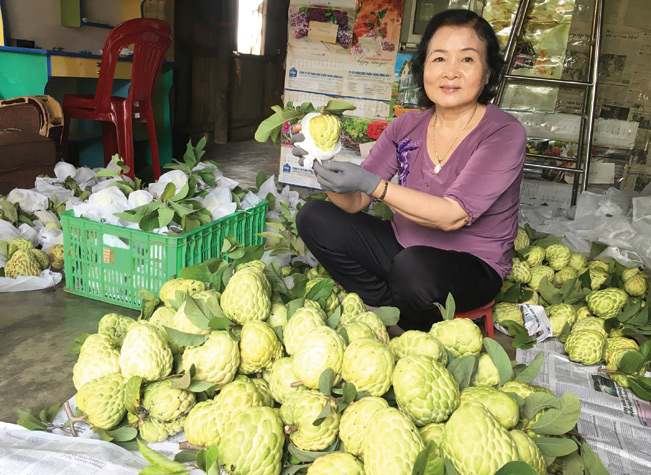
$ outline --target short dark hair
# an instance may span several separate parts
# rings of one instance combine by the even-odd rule
[[[438,29],[444,26],[470,27],[485,42],[487,50],[487,62],[491,72],[489,79],[478,99],[480,103],[487,104],[495,95],[504,70],[504,63],[498,38],[490,24],[484,19],[472,11],[463,9],[451,9],[440,12],[429,21],[417,50],[412,61],[412,72],[415,83],[418,89],[418,101],[420,107],[425,108],[433,107],[434,103],[428,98],[424,89],[424,69],[426,61],[427,50],[430,40]]]

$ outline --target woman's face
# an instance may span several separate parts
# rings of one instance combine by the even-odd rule
[[[462,110],[475,104],[490,76],[490,71],[487,61],[486,45],[471,27],[443,26],[438,29],[429,41],[424,71],[424,88],[428,97],[438,108],[457,109]]]

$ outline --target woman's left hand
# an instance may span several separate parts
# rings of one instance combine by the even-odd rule
[[[362,167],[351,162],[333,161],[328,161],[321,164],[315,160],[313,167],[317,180],[322,187],[326,190],[338,193],[350,193],[360,191],[370,195],[376,190],[381,180],[380,176],[368,171]]]

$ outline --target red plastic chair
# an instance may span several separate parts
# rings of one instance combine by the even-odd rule
[[[105,165],[109,164],[111,156],[117,152],[130,169],[129,176],[134,177],[133,119],[146,124],[152,159],[154,178],[160,178],[160,166],[157,139],[151,101],[152,93],[163,62],[164,56],[171,43],[171,28],[167,23],[161,20],[149,18],[137,18],[120,23],[112,29],[105,41],[97,87],[94,95],[79,95],[65,94],[63,101],[64,125],[62,146],[65,158],[67,153],[70,118],[75,118],[102,121],[102,135]],[[128,96],[124,98],[111,95],[115,70],[120,52],[126,46],[131,46],[133,50],[133,60],[132,75]]]
[[[489,303],[476,309],[470,310],[465,312],[461,312],[455,313],[454,318],[467,318],[473,320],[473,321],[483,317],[484,319],[484,325],[487,336],[494,339],[492,308],[495,302],[492,299]]]

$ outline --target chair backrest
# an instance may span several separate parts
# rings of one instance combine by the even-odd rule
[[[120,53],[124,47],[133,45],[133,60],[132,75],[128,98],[132,103],[140,101],[149,101],[166,52],[171,43],[171,28],[167,23],[161,20],[150,18],[137,18],[122,22],[111,30],[104,44],[99,78],[95,96],[95,105],[97,110],[103,112],[110,112],[110,101],[114,75]]]

